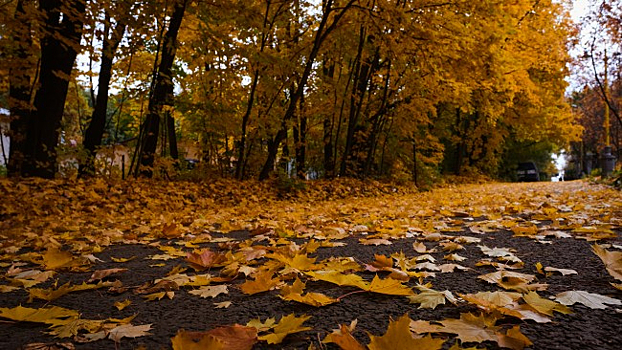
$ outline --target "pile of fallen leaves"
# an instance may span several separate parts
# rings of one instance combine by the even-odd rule
[[[407,314],[391,321],[384,335],[369,334],[369,343],[353,337],[358,321],[339,325],[336,330],[323,336],[321,344],[335,344],[343,349],[440,349],[450,338],[458,341],[450,348],[461,349],[461,344],[492,342],[506,348],[522,349],[533,344],[521,331],[522,322],[550,323],[557,313],[568,314],[577,302],[595,310],[622,304],[618,298],[573,289],[546,296],[548,285],[544,282],[549,274],[574,275],[576,270],[536,264],[534,275],[511,247],[490,247],[482,244],[482,236],[502,231],[546,245],[557,239],[587,240],[613,280],[611,291],[622,290],[622,255],[618,232],[622,219],[622,201],[617,191],[602,187],[588,187],[586,183],[550,184],[496,184],[439,189],[428,193],[412,193],[378,184],[357,187],[346,180],[338,183],[316,183],[317,188],[295,199],[281,200],[270,184],[227,182],[205,184],[148,182],[109,183],[97,180],[72,182],[30,180],[22,182],[0,181],[6,200],[0,203],[0,266],[3,270],[0,293],[28,292],[28,303],[38,299],[50,303],[40,308],[18,306],[0,308],[0,317],[12,321],[48,324],[49,335],[79,343],[148,336],[153,324],[134,324],[136,315],[127,318],[85,319],[79,311],[52,304],[69,293],[100,291],[127,298],[114,304],[119,311],[135,303],[138,295],[143,303],[175,298],[180,293],[208,299],[226,296],[233,287],[247,297],[272,292],[278,300],[319,308],[329,307],[359,293],[388,295],[404,303],[434,310],[438,305],[470,306],[475,309],[456,318],[427,321],[411,319]],[[289,335],[310,330],[305,324],[312,316],[291,314],[279,317],[253,318],[245,324],[226,325],[199,332],[180,330],[170,339],[173,349],[250,349],[258,343],[281,344]],[[169,273],[136,286],[125,285],[115,277],[131,271],[126,267],[98,269],[99,255],[114,244],[135,244],[157,249],[159,253],[148,257],[155,266],[170,266]],[[405,239],[413,242],[410,250],[376,255],[372,261],[360,261],[346,255],[317,259],[320,250],[342,247],[353,240],[360,246],[390,246]],[[495,290],[464,293],[435,289],[435,278],[450,273],[473,273],[475,268],[491,268],[495,272],[477,273],[474,277],[493,286]],[[77,285],[51,283],[58,275],[89,272],[90,278]],[[343,291],[339,296],[307,287],[316,282],[328,283]],[[462,251],[475,250],[485,257],[466,267]],[[132,258],[110,258],[121,266],[131,266]],[[236,301],[226,300],[214,304],[214,308],[226,308]],[[230,238],[230,231],[246,231],[244,238]],[[337,192],[334,198],[323,194],[331,191]]]

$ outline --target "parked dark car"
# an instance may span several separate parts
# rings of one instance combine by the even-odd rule
[[[518,181],[540,181],[539,172],[534,162],[525,162],[523,163],[518,163],[517,176]]]

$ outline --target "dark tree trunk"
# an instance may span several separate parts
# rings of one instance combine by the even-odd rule
[[[340,20],[352,6],[356,0],[351,0],[341,8],[339,13],[334,16],[331,24],[327,27],[328,19],[333,11],[333,0],[327,0],[323,2],[323,9],[322,18],[315,36],[313,46],[307,58],[304,70],[297,85],[296,91],[291,97],[286,111],[283,117],[283,125],[286,125],[294,116],[298,103],[304,92],[305,87],[318,54],[321,46],[329,34],[333,31]],[[259,178],[259,180],[264,180],[268,178],[274,167],[278,150],[281,143],[287,135],[287,129],[281,128],[274,138],[275,139],[269,141],[268,156],[262,168]]]
[[[31,36],[31,23],[24,8],[29,5],[27,0],[21,0],[17,2],[14,18],[15,22],[13,26],[14,30],[12,37],[14,47],[9,54],[9,106],[11,119],[9,135],[11,139],[11,145],[9,153],[9,161],[7,165],[7,171],[9,176],[20,176],[25,153],[25,143],[27,132],[27,128],[32,108],[31,105],[31,97],[33,82],[31,82],[33,73],[36,69],[36,65],[31,58],[33,40]]]
[[[85,0],[64,1],[56,0],[40,1],[40,7],[45,16],[44,29],[45,33],[41,41],[41,49],[40,86],[36,94],[34,102],[34,110],[29,118],[22,175],[46,178],[51,178],[55,176],[57,164],[56,151],[70,76],[78,52],[82,34],[85,11]],[[67,13],[61,12],[61,8],[68,8]]]
[[[362,107],[362,103],[367,85],[367,73],[369,69],[368,65],[363,64],[362,61],[363,50],[366,40],[365,28],[361,25],[359,32],[359,43],[354,65],[353,84],[353,92],[350,98],[350,106],[348,118],[348,127],[346,133],[346,142],[341,161],[339,172],[341,176],[346,176],[348,173],[348,163],[352,160],[350,159],[354,143],[355,132],[358,126],[358,121]]]
[[[173,89],[172,68],[176,52],[177,42],[177,37],[183,18],[187,4],[191,0],[180,0],[175,3],[175,8],[162,44],[163,49],[162,56],[158,70],[155,77],[156,81],[155,86],[150,98],[147,117],[144,123],[142,137],[139,141],[140,149],[140,165],[142,168],[140,172],[142,176],[149,177],[153,176],[153,171],[154,159],[157,146],[162,110],[165,105],[170,102],[170,94]]]
[[[179,155],[175,127],[175,121],[171,111],[167,111],[166,115],[169,146],[170,157],[175,160],[179,160]]]
[[[108,37],[108,27],[104,29],[105,36],[103,44],[101,65],[98,82],[98,91],[95,106],[91,117],[91,121],[86,130],[83,145],[86,152],[86,156],[79,168],[79,176],[92,175],[95,173],[94,162],[96,148],[101,145],[102,139],[104,132],[106,121],[109,96],[109,88],[112,75],[113,60],[117,49],[124,34],[126,26],[124,22],[118,22],[113,30],[112,35]]]

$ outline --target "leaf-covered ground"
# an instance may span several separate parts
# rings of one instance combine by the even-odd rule
[[[406,188],[343,181],[316,183],[293,195],[265,184],[224,182],[207,184],[139,182],[107,183],[100,179],[86,182],[0,181],[1,276],[0,285],[0,349],[134,349],[283,349],[458,349],[462,348],[617,349],[622,342],[619,326],[622,316],[622,240],[620,235],[622,199],[619,191],[585,182],[466,185],[416,193]]]

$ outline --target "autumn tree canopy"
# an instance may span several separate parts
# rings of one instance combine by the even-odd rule
[[[549,0],[485,1],[322,0],[204,1],[179,0],[137,1],[53,1],[17,0],[0,7],[2,57],[2,105],[9,109],[11,152],[8,167],[9,175],[54,177],[60,168],[79,161],[81,176],[99,173],[105,168],[94,155],[116,144],[128,148],[127,166],[135,175],[172,174],[187,168],[185,158],[198,162],[195,173],[232,177],[265,179],[277,172],[299,177],[388,177],[426,182],[443,173],[466,174],[476,172],[502,177],[516,162],[549,154],[578,139],[580,129],[564,96],[569,59],[568,44],[575,31],[563,4]]]

